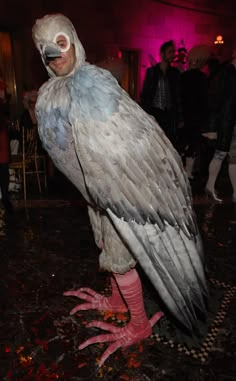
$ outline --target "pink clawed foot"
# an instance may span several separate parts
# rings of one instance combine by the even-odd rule
[[[80,288],[79,290],[73,291],[67,291],[62,294],[65,296],[75,296],[87,302],[85,303],[79,304],[70,311],[70,316],[80,311],[84,310],[95,309],[101,311],[125,312],[128,310],[125,304],[121,298],[118,299],[111,296],[110,297],[106,297],[100,294],[89,288]]]
[[[118,349],[127,347],[133,344],[145,339],[151,335],[153,325],[164,315],[163,312],[158,312],[150,319],[143,323],[141,327],[138,325],[134,325],[131,320],[126,327],[120,328],[110,324],[98,321],[94,321],[88,324],[87,323],[87,327],[94,327],[102,329],[110,332],[110,333],[99,335],[91,338],[87,340],[79,346],[80,351],[81,350],[90,345],[96,343],[108,342],[112,342],[103,354],[98,364],[100,368],[110,355],[114,353]]]

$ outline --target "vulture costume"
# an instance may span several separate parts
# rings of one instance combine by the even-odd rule
[[[109,342],[107,349],[101,357],[99,367],[114,352],[121,347],[126,347],[151,335],[152,327],[164,313],[158,311],[149,321],[144,308],[141,282],[135,266],[139,263],[157,291],[167,310],[189,333],[198,333],[199,317],[204,318],[206,311],[207,290],[203,266],[203,257],[201,241],[192,207],[190,188],[179,156],[155,120],[139,107],[119,85],[116,79],[108,71],[85,62],[85,53],[72,24],[65,16],[58,14],[46,16],[36,22],[33,28],[33,38],[51,78],[40,88],[36,109],[40,137],[46,150],[59,170],[76,186],[88,203],[89,215],[96,243],[101,250],[99,262],[101,268],[111,273],[112,295],[105,297],[88,288],[65,292],[65,295],[73,295],[84,301],[72,310],[71,315],[81,310],[93,309],[119,311],[129,311],[130,319],[126,326],[122,328],[96,320],[87,326],[100,328],[108,332],[87,340],[78,348],[82,349],[93,343]],[[52,60],[60,59],[72,44],[74,48],[75,62],[72,72],[57,77],[48,65]],[[66,48],[58,46],[56,37],[63,34],[68,44]]]

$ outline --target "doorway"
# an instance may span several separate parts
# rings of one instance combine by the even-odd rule
[[[139,76],[140,54],[140,50],[136,49],[121,48],[120,50],[122,58],[122,60],[124,63],[126,68],[125,70],[125,74],[121,84],[123,88],[127,91],[132,99],[137,100],[138,100],[139,96]]]

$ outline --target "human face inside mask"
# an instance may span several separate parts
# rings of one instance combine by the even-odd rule
[[[49,62],[49,66],[52,71],[58,76],[63,76],[67,75],[73,71],[75,64],[76,60],[74,44],[73,46],[64,35],[58,35],[55,42],[59,47],[61,51],[61,56],[56,58]]]

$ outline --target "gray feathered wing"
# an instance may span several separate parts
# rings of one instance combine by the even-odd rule
[[[152,117],[146,114],[118,85],[115,79],[105,71],[89,65],[81,68],[71,82],[71,109],[69,115],[72,126],[76,149],[84,174],[87,188],[95,204],[102,209],[106,210],[119,234],[143,268],[169,310],[191,332],[197,328],[198,312],[205,314],[205,299],[207,292],[202,262],[202,247],[193,211],[190,190],[180,158]]]

